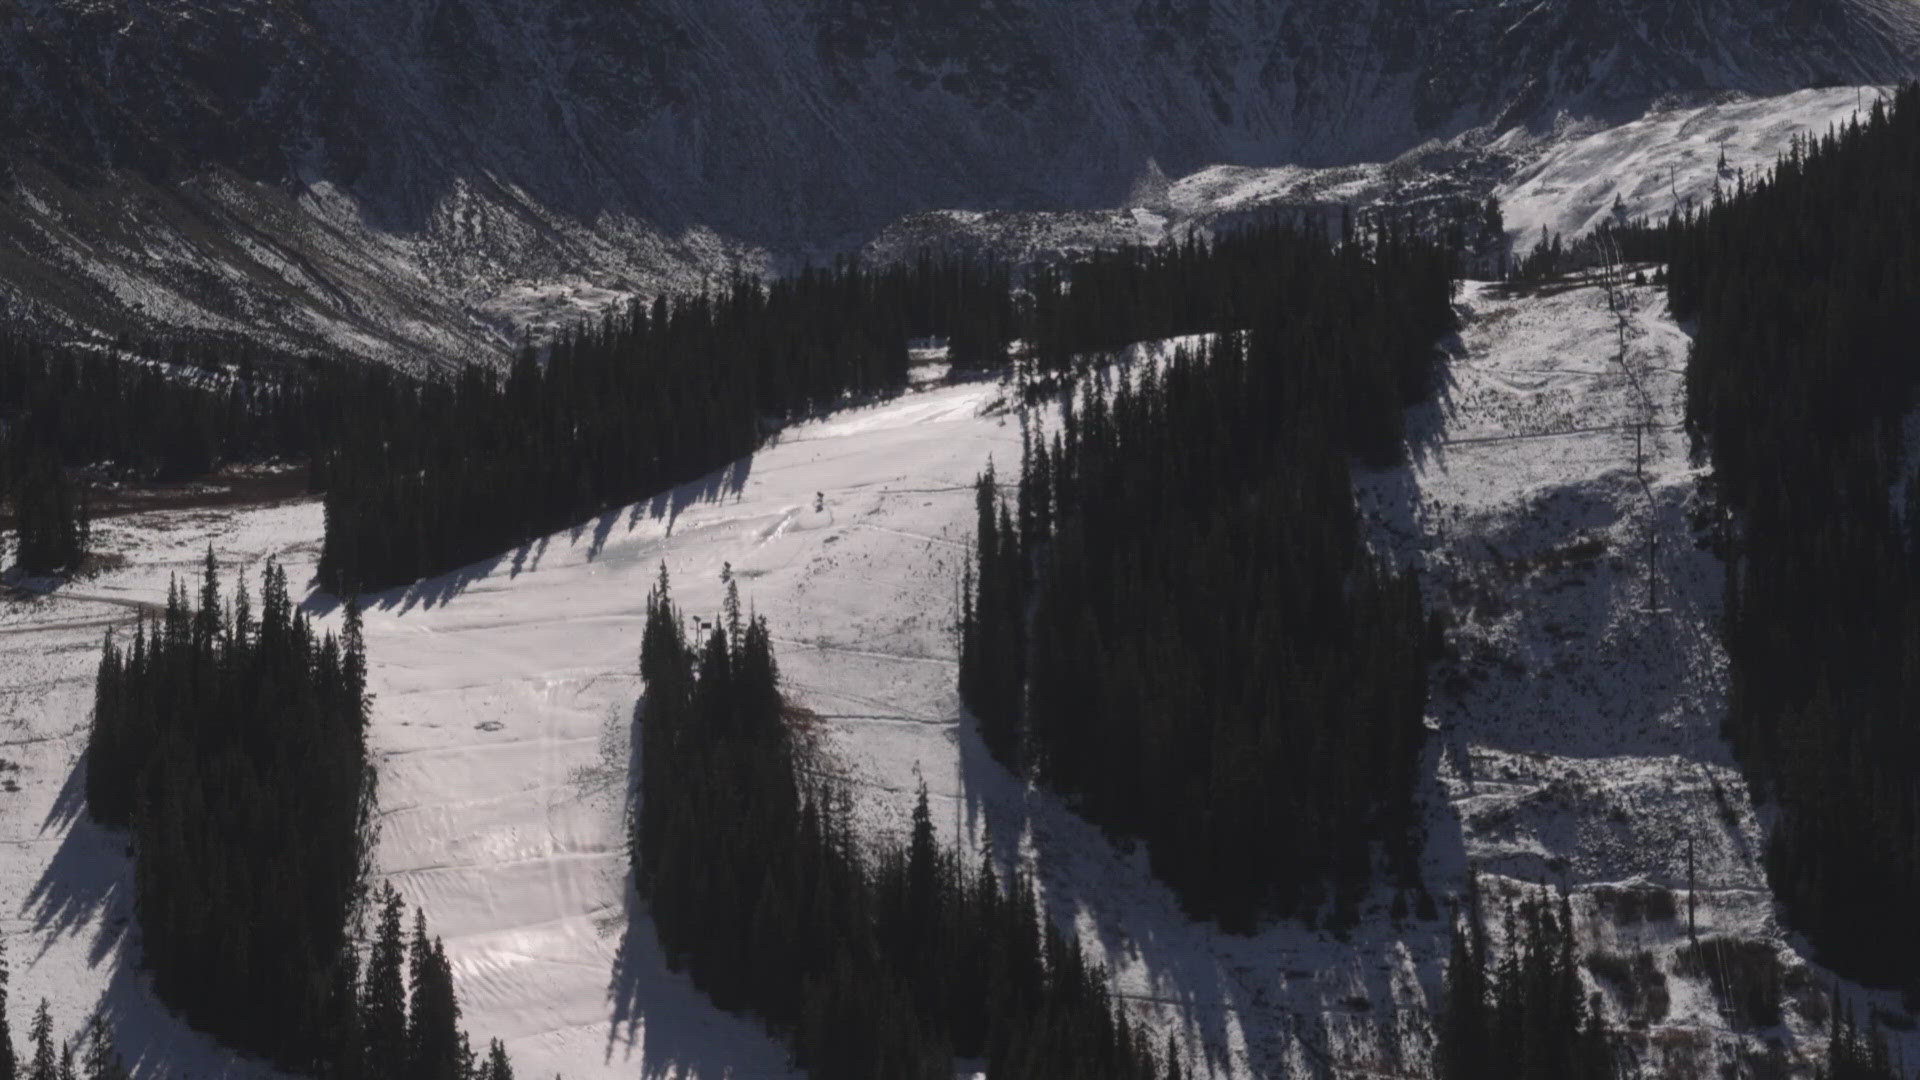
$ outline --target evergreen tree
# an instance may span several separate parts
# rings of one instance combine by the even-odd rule
[[[1476,883],[1470,883],[1469,906],[1455,924],[1443,1010],[1437,1026],[1436,1075],[1440,1080],[1501,1075],[1517,1080],[1611,1080],[1615,1075],[1611,1046],[1598,1013],[1589,1011],[1574,958],[1574,933],[1569,902],[1563,893],[1557,904],[1545,893],[1523,896],[1519,905],[1507,907],[1502,947],[1495,955],[1482,928]]]
[[[0,935],[0,1080],[17,1080],[18,1066],[7,1007],[8,1003],[10,972],[6,957],[4,935]]]
[[[1868,983],[1900,986],[1920,1002],[1920,943],[1903,913],[1920,904],[1920,817],[1912,778],[1920,761],[1920,728],[1911,723],[1920,694],[1920,594],[1920,486],[1904,434],[1920,378],[1910,346],[1920,333],[1920,86],[1821,136],[1797,138],[1769,175],[1739,187],[1702,212],[1677,215],[1662,232],[1672,259],[1667,285],[1674,314],[1698,327],[1687,375],[1687,424],[1699,453],[1712,455],[1714,503],[1707,531],[1727,561],[1724,625],[1730,680],[1725,731],[1756,795],[1776,808],[1765,854],[1769,877],[1792,926],[1807,933],[1824,963]]]
[[[496,1038],[491,1041],[486,1059],[480,1067],[477,1080],[513,1080],[514,1075],[511,1064],[502,1042]]]
[[[81,484],[53,455],[43,452],[33,458],[13,484],[15,528],[17,536],[16,562],[27,572],[41,574],[78,572],[91,539],[88,506]]]
[[[1337,929],[1354,924],[1380,839],[1399,885],[1417,890],[1418,822],[1412,800],[1424,731],[1426,672],[1435,641],[1413,578],[1386,568],[1367,550],[1352,492],[1349,459],[1392,460],[1402,451],[1405,407],[1431,394],[1437,341],[1453,325],[1451,255],[1391,228],[1339,247],[1319,235],[1275,227],[1088,260],[1065,280],[1034,283],[1034,323],[1065,421],[1053,444],[1026,436],[1015,519],[991,465],[976,483],[976,553],[961,589],[959,690],[990,753],[1017,771],[1032,770],[1105,829],[1146,840],[1150,864],[1193,914],[1248,933],[1267,915],[1328,917]],[[1082,379],[1067,376],[1071,357],[1138,338],[1208,331],[1215,336],[1159,365]]]
[[[380,895],[375,935],[364,981],[360,1026],[363,1038],[362,1075],[369,1080],[402,1080],[409,1076],[410,1056],[406,985],[407,944],[402,932],[405,904],[389,882]]]
[[[1037,910],[1032,882],[1018,876],[1005,894],[989,862],[972,875],[938,845],[924,784],[919,787],[908,841],[868,854],[850,832],[843,793],[804,777],[796,758],[805,752],[787,727],[769,629],[763,617],[746,618],[738,639],[722,624],[700,644],[684,638],[664,569],[650,596],[640,661],[646,688],[635,736],[642,748],[641,807],[631,826],[635,882],[648,903],[664,954],[722,1007],[754,1012],[790,1041],[797,1064],[822,1080],[950,1077],[956,1054],[985,1057],[995,1077],[1108,1076],[1160,1080],[1151,1050],[1118,1012],[1100,973]]]
[[[102,1016],[97,1013],[89,1024],[85,1038],[85,1047],[82,1065],[84,1080],[130,1080],[130,1075],[115,1045],[115,1041]]]
[[[58,1080],[59,1066],[59,1056],[54,1044],[49,1002],[42,997],[31,1024],[28,1037],[32,1048],[32,1056],[27,1075],[29,1080]]]
[[[289,598],[285,572],[271,562],[264,573],[258,621],[243,590],[225,607],[216,562],[208,551],[195,607],[189,590],[173,587],[163,616],[141,620],[126,648],[109,635],[98,670],[85,785],[89,809],[102,824],[129,829],[135,858],[135,909],[157,994],[204,1031],[295,1070],[327,1063],[339,1046],[341,970],[352,948],[346,925],[359,900],[373,796],[372,768],[366,753],[363,642],[318,634]]]
[[[464,1080],[468,1068],[458,1026],[459,1014],[451,974],[442,943],[427,936],[424,911],[416,912],[414,933],[409,948],[409,976],[411,1015],[409,1021],[409,1077],[419,1080]]]

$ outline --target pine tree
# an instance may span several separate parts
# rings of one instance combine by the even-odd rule
[[[16,1080],[18,1067],[7,1008],[9,992],[10,970],[6,956],[4,935],[0,935],[0,1080]]]
[[[363,1040],[362,1069],[367,1080],[404,1080],[408,1074],[408,1022],[405,974],[407,945],[402,931],[405,904],[389,882],[381,892],[375,938],[364,981],[360,1024]]]
[[[1768,176],[1745,182],[1704,211],[1678,214],[1667,225],[1669,299],[1676,316],[1698,326],[1687,374],[1687,425],[1696,453],[1714,459],[1713,539],[1728,562],[1725,603],[1730,684],[1725,731],[1757,797],[1777,806],[1766,855],[1767,871],[1792,926],[1807,933],[1825,963],[1865,982],[1900,985],[1920,1001],[1920,947],[1900,914],[1920,903],[1920,821],[1912,812],[1911,780],[1920,748],[1906,719],[1920,690],[1920,597],[1911,464],[1899,436],[1920,377],[1906,346],[1920,331],[1920,174],[1920,87],[1908,87],[1863,117],[1820,136],[1796,138]]]
[[[441,941],[428,938],[424,911],[418,911],[409,952],[411,1011],[409,1023],[409,1077],[425,1080],[463,1080],[466,1069],[458,1026],[459,1013],[450,970]]]
[[[115,1045],[114,1039],[102,1015],[96,1014],[89,1024],[86,1033],[82,1066],[84,1080],[129,1080],[129,1073]]]
[[[1107,1075],[1150,1075],[1151,1051],[1134,1040],[1104,991],[1105,976],[1052,930],[1042,938],[1029,884],[1023,907],[1006,903],[988,861],[974,880],[959,872],[957,858],[939,849],[924,783],[917,794],[910,839],[869,856],[851,834],[843,791],[799,775],[799,747],[788,730],[769,629],[764,617],[747,618],[736,649],[724,620],[698,649],[683,636],[664,571],[649,596],[640,663],[646,687],[635,738],[642,744],[641,811],[632,824],[635,884],[649,904],[663,952],[721,1007],[754,1011],[790,1040],[795,1061],[815,1078],[878,1077],[930,1080],[951,1075],[954,1054],[1026,1047],[1031,1066],[997,1075],[1071,1075],[1080,1051],[1094,1047]],[[1009,934],[1005,922],[1024,919],[1025,933]],[[489,1063],[482,1073],[510,1076]],[[750,801],[726,794],[755,791]]]
[[[486,1060],[482,1066],[480,1074],[481,1080],[513,1080],[514,1073],[503,1043],[498,1038],[491,1040]]]
[[[42,997],[29,1030],[29,1040],[32,1047],[32,1057],[28,1072],[28,1080],[58,1080],[59,1056],[54,1044],[49,1002]]]

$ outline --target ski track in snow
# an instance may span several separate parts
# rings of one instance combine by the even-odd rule
[[[1333,1060],[1349,1075],[1417,1075],[1428,1060],[1427,1012],[1439,989],[1445,922],[1391,922],[1388,891],[1377,889],[1349,941],[1290,922],[1241,939],[1188,920],[1144,860],[990,760],[953,692],[955,598],[973,513],[971,481],[988,460],[1017,461],[1021,427],[991,383],[937,388],[809,424],[712,476],[460,571],[372,599],[366,618],[376,705],[371,744],[381,770],[378,865],[446,940],[471,1034],[502,1037],[528,1076],[789,1077],[785,1054],[752,1020],[721,1014],[664,962],[627,889],[624,838],[638,646],[646,595],[663,561],[689,617],[718,617],[723,564],[776,631],[787,692],[815,713],[829,772],[847,780],[864,836],[904,836],[918,778],[927,781],[943,834],[1032,867],[1053,918],[1111,967],[1117,993],[1163,1039],[1173,1033],[1219,1077],[1306,1075]],[[1496,894],[1518,882],[1571,883],[1586,944],[1654,948],[1668,968],[1684,928],[1609,925],[1589,898],[1598,884],[1639,881],[1684,888],[1686,840],[1695,842],[1702,929],[1783,941],[1757,857],[1761,836],[1742,781],[1717,734],[1725,667],[1713,631],[1720,565],[1690,543],[1687,515],[1698,477],[1677,430],[1686,341],[1655,289],[1630,289],[1628,373],[1616,363],[1614,319],[1597,287],[1515,298],[1470,284],[1459,302],[1465,321],[1439,404],[1414,411],[1411,464],[1358,477],[1376,545],[1421,572],[1430,603],[1453,612],[1458,660],[1435,669],[1424,874],[1444,910],[1474,864]],[[165,596],[169,575],[193,576],[208,541],[229,570],[284,552],[296,585],[310,577],[321,512],[310,502],[257,510],[155,513],[102,523],[104,546],[129,560],[72,595],[0,605],[0,758],[18,766],[0,880],[19,1003],[50,995],[64,1031],[101,1006],[123,1025],[130,1052],[216,1076],[269,1076],[185,1031],[154,1004],[134,961],[122,841],[86,821],[77,772],[100,634]],[[1649,390],[1657,422],[1647,444],[1659,510],[1663,607],[1645,612],[1646,500],[1632,474],[1638,383]],[[1666,1040],[1709,1056],[1733,1041],[1703,985],[1676,977]],[[1783,1041],[1815,1049],[1820,1035],[1790,1008]]]
[[[468,568],[375,598],[367,614],[381,808],[377,866],[445,937],[471,1034],[504,1038],[525,1076],[790,1077],[784,1053],[752,1020],[721,1014],[665,963],[626,885],[624,836],[639,637],[647,591],[664,561],[684,612],[711,621],[721,606],[720,567],[730,563],[747,602],[772,621],[787,691],[816,714],[831,774],[846,778],[866,837],[904,836],[918,777],[926,780],[944,836],[1032,867],[1054,918],[1111,967],[1117,992],[1162,1041],[1172,1033],[1218,1077],[1309,1075],[1333,1060],[1345,1075],[1418,1075],[1430,1050],[1425,1013],[1439,992],[1445,921],[1392,923],[1386,890],[1371,896],[1349,941],[1290,922],[1242,939],[1191,922],[1133,852],[991,762],[953,692],[955,599],[973,524],[972,480],[991,456],[1005,472],[1019,458],[1020,424],[991,383],[945,386],[798,426],[728,469]],[[1412,414],[1412,462],[1357,479],[1375,545],[1420,572],[1430,605],[1450,611],[1457,657],[1434,670],[1424,873],[1443,910],[1475,866],[1497,895],[1523,882],[1571,885],[1584,947],[1652,948],[1668,972],[1674,1007],[1661,1036],[1669,1054],[1704,1062],[1769,1038],[1815,1053],[1824,1035],[1789,1002],[1784,1029],[1731,1034],[1703,984],[1670,973],[1684,926],[1613,926],[1592,899],[1595,886],[1637,881],[1685,889],[1687,843],[1695,849],[1701,930],[1775,940],[1789,965],[1804,963],[1779,924],[1759,861],[1762,829],[1718,731],[1726,673],[1716,634],[1721,565],[1693,544],[1688,518],[1700,478],[1678,429],[1687,341],[1655,289],[1629,289],[1627,371],[1615,359],[1615,318],[1597,287],[1509,298],[1490,285],[1468,285],[1459,302],[1465,320],[1440,402]],[[151,512],[99,523],[102,548],[127,560],[68,596],[0,601],[0,800],[0,927],[9,937],[16,1017],[48,995],[61,1033],[105,1010],[133,1058],[188,1066],[199,1076],[272,1076],[188,1031],[155,1004],[138,967],[123,840],[86,819],[79,770],[100,635],[165,597],[170,574],[192,580],[208,543],[229,571],[282,556],[297,587],[311,576],[322,513],[313,501],[246,510]],[[1653,399],[1647,442],[1654,510],[1633,474],[1639,384]],[[1644,544],[1650,528],[1660,536],[1661,605],[1647,612]],[[1829,91],[1781,124],[1844,105]],[[1679,133],[1621,135],[1652,146]]]

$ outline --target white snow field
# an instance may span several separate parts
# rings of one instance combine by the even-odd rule
[[[1728,190],[1767,171],[1796,137],[1821,135],[1869,108],[1886,90],[1877,86],[1816,88],[1763,98],[1729,93],[1710,103],[1659,104],[1632,121],[1609,126],[1565,119],[1549,132],[1517,127],[1498,133],[1486,128],[1417,147],[1394,160],[1328,167],[1214,165],[1157,185],[1139,185],[1152,194],[1122,209],[1068,213],[997,213],[945,211],[902,218],[867,246],[875,257],[901,257],[928,243],[953,242],[983,246],[1017,259],[1138,243],[1154,244],[1192,229],[1222,228],[1264,212],[1318,207],[1332,223],[1340,206],[1366,208],[1492,197],[1500,202],[1510,244],[1517,255],[1531,250],[1545,228],[1571,241],[1620,214],[1630,218],[1663,219],[1672,209],[1709,205],[1717,184]]]
[[[721,1014],[664,964],[625,884],[624,834],[639,632],[646,593],[664,560],[684,610],[712,617],[725,564],[774,628],[788,693],[821,716],[822,739],[870,837],[903,833],[918,774],[928,783],[944,833],[1033,865],[1052,914],[1111,966],[1119,993],[1162,1037],[1174,1033],[1215,1077],[1421,1076],[1447,942],[1444,921],[1395,923],[1382,890],[1348,941],[1290,922],[1241,939],[1190,921],[1132,853],[990,761],[954,697],[954,601],[972,527],[972,480],[991,455],[1008,475],[1018,463],[1021,418],[990,382],[941,386],[799,426],[722,472],[464,570],[377,598],[367,617],[380,783],[378,871],[425,909],[454,961],[466,1026],[477,1040],[504,1037],[523,1076],[788,1077],[784,1053],[753,1021]],[[1684,1076],[1802,1061],[1822,1047],[1821,974],[1780,926],[1758,861],[1762,834],[1719,732],[1725,674],[1715,629],[1721,564],[1694,544],[1690,520],[1700,476],[1677,429],[1687,341],[1656,289],[1631,287],[1623,319],[1592,284],[1507,296],[1496,285],[1468,284],[1442,401],[1414,413],[1411,463],[1358,478],[1375,544],[1421,572],[1430,604],[1449,613],[1457,658],[1435,668],[1424,873],[1443,910],[1475,866],[1496,898],[1524,882],[1573,887],[1583,949],[1652,951],[1673,1001],[1668,1015],[1633,1031],[1638,1075]],[[99,638],[166,593],[169,574],[195,575],[206,544],[230,571],[280,557],[297,584],[310,577],[323,522],[316,502],[299,500],[265,508],[145,512],[96,527],[111,567],[46,599],[0,599],[0,927],[7,937],[15,1034],[43,995],[63,1033],[106,1011],[132,1057],[204,1077],[270,1075],[190,1033],[154,1001],[139,970],[124,841],[90,824],[78,792]],[[1741,1033],[1719,1014],[1707,983],[1675,970],[1684,922],[1622,920],[1608,890],[1644,886],[1678,890],[1683,920],[1691,846],[1701,931],[1771,942],[1789,973],[1784,1025]],[[1852,111],[1853,91],[1815,93],[1612,138],[1619,179],[1692,155],[1692,165],[1769,161],[1786,134]],[[1537,231],[1526,207],[1610,208],[1613,189],[1554,189],[1549,161],[1508,204],[1508,224]],[[1659,604],[1650,612],[1643,551],[1658,536]],[[1594,981],[1616,1024],[1627,1026],[1617,989]]]
[[[367,617],[381,786],[378,866],[447,938],[469,1031],[505,1039],[525,1075],[580,1077],[788,1077],[783,1051],[752,1021],[721,1014],[664,964],[625,886],[624,823],[638,640],[646,592],[664,560],[684,609],[712,617],[726,564],[776,633],[788,692],[821,716],[831,761],[853,787],[867,836],[901,833],[919,773],[932,790],[943,831],[1034,865],[1053,916],[1112,966],[1119,993],[1162,1035],[1175,1032],[1215,1077],[1298,1076],[1332,1063],[1340,1076],[1414,1076],[1424,1072],[1446,938],[1442,922],[1394,924],[1382,890],[1348,942],[1291,922],[1239,939],[1188,920],[1143,865],[1046,793],[1025,787],[988,758],[953,693],[955,591],[971,528],[971,481],[988,459],[1015,465],[1021,424],[995,384],[945,386],[800,426],[728,470],[454,574],[377,598]],[[1585,946],[1653,949],[1670,982],[1672,1014],[1644,1032],[1643,1075],[1764,1055],[1771,1038],[1789,1055],[1818,1050],[1817,991],[1826,985],[1782,936],[1758,862],[1759,828],[1717,733],[1724,666],[1712,633],[1720,566],[1690,543],[1687,516],[1698,477],[1675,430],[1686,341],[1654,289],[1631,289],[1623,367],[1616,318],[1595,286],[1514,297],[1471,284],[1442,404],[1416,412],[1413,464],[1362,476],[1359,490],[1380,547],[1423,571],[1430,602],[1453,613],[1458,661],[1436,669],[1425,874],[1444,908],[1474,864],[1494,897],[1516,883],[1572,884]],[[9,764],[0,900],[14,968],[15,1016],[47,995],[64,1030],[101,1008],[120,1022],[131,1053],[213,1076],[263,1075],[182,1029],[153,1002],[136,967],[122,842],[90,824],[77,794],[98,638],[133,605],[163,599],[169,574],[193,575],[206,542],[235,569],[278,555],[304,581],[322,524],[316,503],[258,509],[157,513],[105,523],[105,546],[128,562],[53,598],[0,605],[0,754]],[[1685,893],[1687,843],[1696,850],[1700,931],[1763,938],[1805,979],[1781,1029],[1738,1034],[1719,1016],[1707,985],[1672,971],[1682,923],[1615,924],[1596,899],[1606,885],[1658,884]],[[1660,538],[1661,606],[1647,613],[1643,546],[1650,519]],[[1634,474],[1634,423],[1655,422],[1644,444],[1655,514]]]
[[[1544,228],[1570,239],[1586,233],[1614,216],[1616,196],[1627,217],[1663,218],[1673,210],[1709,205],[1717,184],[1731,193],[1743,175],[1750,181],[1766,172],[1797,136],[1821,136],[1869,108],[1884,91],[1875,87],[1840,87],[1805,90],[1777,97],[1738,98],[1703,106],[1654,111],[1632,122],[1550,142],[1542,154],[1494,189],[1510,236],[1521,254],[1532,247]]]

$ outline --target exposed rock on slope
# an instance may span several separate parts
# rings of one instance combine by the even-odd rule
[[[1560,115],[1626,119],[1662,95],[1730,90],[1773,93],[1815,84],[1885,82],[1920,71],[1920,5],[1911,0],[1550,0],[1544,3],[1485,0],[802,0],[425,0],[395,5],[333,0],[0,0],[0,289],[51,320],[112,330],[173,323],[258,333],[293,347],[335,346],[390,359],[499,351],[536,301],[549,313],[571,284],[585,305],[600,291],[685,283],[763,251],[790,258],[854,244],[900,216],[941,207],[1017,210],[1118,206],[1151,157],[1176,176],[1209,165],[1342,164],[1390,159],[1425,141],[1487,126],[1549,125]]]

